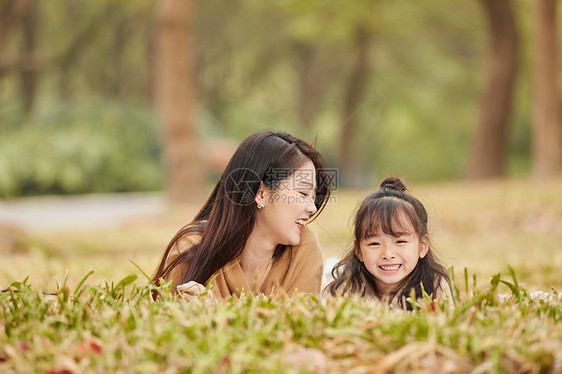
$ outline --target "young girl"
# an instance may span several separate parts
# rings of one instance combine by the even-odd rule
[[[406,186],[398,178],[386,178],[381,184],[379,190],[364,199],[355,215],[355,239],[352,251],[334,267],[332,274],[335,279],[325,288],[331,295],[340,294],[357,293],[363,296],[370,296],[389,303],[393,306],[411,310],[413,306],[405,300],[410,296],[411,290],[415,290],[416,298],[422,298],[422,287],[428,295],[438,298],[444,294],[452,301],[448,274],[445,268],[437,262],[431,249],[427,226],[428,220],[427,212],[420,201],[405,192]]]

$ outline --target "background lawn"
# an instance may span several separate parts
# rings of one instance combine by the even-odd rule
[[[428,209],[433,248],[447,267],[453,266],[456,273],[462,275],[466,266],[471,277],[476,276],[478,284],[488,284],[491,276],[499,272],[506,273],[508,265],[515,269],[519,280],[530,290],[549,290],[552,286],[558,289],[562,287],[562,181],[545,184],[537,184],[524,179],[480,183],[455,182],[415,185],[408,184],[412,194],[420,199]],[[199,207],[166,208],[160,213],[135,217],[115,225],[86,227],[71,230],[39,229],[16,230],[5,226],[0,234],[0,260],[4,266],[0,267],[0,286],[5,289],[12,281],[20,281],[29,275],[29,282],[34,289],[53,290],[66,276],[68,285],[74,286],[91,270],[96,271],[89,280],[94,283],[106,280],[117,280],[131,274],[141,274],[130,261],[134,262],[151,275],[168,242],[178,229],[192,218]],[[341,257],[347,249],[352,235],[352,218],[357,205],[370,191],[335,190],[329,205],[311,226],[318,235],[325,257]]]

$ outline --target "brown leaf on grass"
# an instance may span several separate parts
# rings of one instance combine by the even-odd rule
[[[468,360],[451,349],[431,342],[414,342],[404,346],[399,349],[384,356],[370,373],[405,372],[428,372],[451,373],[467,373],[471,371],[471,366]]]
[[[220,359],[216,369],[218,373],[219,372],[227,372],[231,362],[230,358],[227,354],[226,356],[224,356]]]
[[[82,341],[78,347],[78,353],[81,355],[92,352],[92,353],[97,354],[101,354],[103,353],[103,349],[100,343],[92,339],[87,339],[89,340]]]
[[[73,374],[73,371],[64,368],[60,369],[56,368],[53,368],[46,370],[44,374]]]
[[[20,351],[24,352],[24,353],[30,350],[31,346],[31,344],[25,341],[21,340],[19,341],[18,341],[17,345]]]
[[[435,300],[432,300],[428,307],[428,311],[435,313],[436,311],[436,304]]]

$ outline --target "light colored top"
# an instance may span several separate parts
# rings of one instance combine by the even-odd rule
[[[295,246],[288,246],[282,254],[274,260],[269,272],[266,276],[259,289],[252,289],[248,283],[238,258],[233,260],[214,273],[212,277],[211,288],[214,294],[219,297],[224,298],[234,295],[239,295],[241,290],[248,291],[254,294],[262,293],[267,295],[284,293],[291,294],[296,290],[306,293],[319,294],[322,276],[323,262],[319,243],[316,235],[309,227],[305,226],[301,235],[300,243]],[[180,240],[178,244],[171,250],[165,265],[167,265],[183,252],[200,242],[201,238],[200,234],[192,234]],[[182,282],[183,276],[187,270],[187,265],[179,264],[172,271],[169,276],[164,279],[167,281],[172,280],[172,291]]]

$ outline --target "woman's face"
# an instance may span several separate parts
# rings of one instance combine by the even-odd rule
[[[261,230],[261,234],[268,235],[276,244],[293,245],[299,244],[302,231],[304,226],[317,209],[314,204],[316,183],[316,171],[313,163],[309,160],[302,167],[292,170],[292,174],[280,182],[276,190],[270,190],[262,184],[255,202],[263,201],[265,205],[258,213],[256,220],[256,229]],[[289,171],[281,171],[287,174]]]

